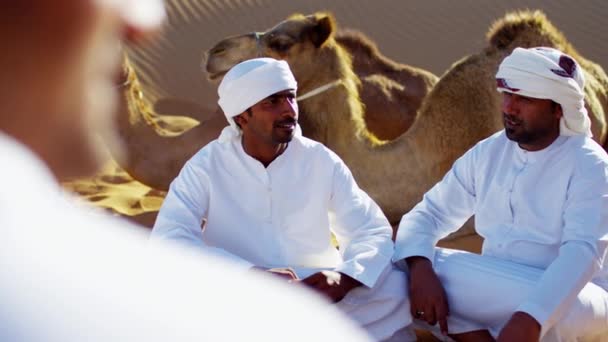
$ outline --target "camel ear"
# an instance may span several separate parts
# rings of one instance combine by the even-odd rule
[[[310,16],[314,23],[311,29],[310,33],[311,41],[317,48],[321,46],[331,37],[334,32],[336,28],[335,20],[332,14],[326,13],[318,13]]]

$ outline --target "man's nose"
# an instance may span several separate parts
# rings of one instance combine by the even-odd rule
[[[288,115],[292,117],[297,117],[298,113],[298,108],[297,101],[293,98],[287,97],[283,97],[281,100],[281,109],[283,114],[284,112],[284,115]]]
[[[512,115],[516,113],[516,108],[513,97],[511,96],[506,96],[503,98],[502,105],[502,110],[504,113]]]

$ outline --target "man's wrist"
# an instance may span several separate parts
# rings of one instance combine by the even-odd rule
[[[404,259],[407,265],[410,270],[413,268],[423,265],[429,266],[433,266],[432,265],[429,259],[425,257],[421,256],[412,256]]]
[[[542,327],[541,325],[534,317],[527,313],[522,311],[517,311],[512,315],[511,320],[515,321],[520,322],[530,328],[536,328],[534,329],[540,332],[540,331]]]
[[[354,278],[344,273],[340,272],[341,276],[341,285],[348,289],[349,290],[363,285],[361,282]]]

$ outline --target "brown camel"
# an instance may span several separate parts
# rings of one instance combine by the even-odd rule
[[[116,124],[120,137],[127,153],[123,156],[115,156],[120,166],[136,180],[155,189],[162,190],[167,190],[171,181],[176,177],[187,160],[203,146],[218,137],[221,130],[227,125],[227,121],[219,111],[215,113],[206,115],[209,119],[198,124],[179,118],[164,117],[161,121],[155,119],[159,116],[146,99],[141,89],[138,79],[126,56],[123,65],[125,70],[124,80],[120,83],[124,84]],[[171,127],[178,131],[169,131],[160,124],[168,121]]]
[[[218,108],[215,113],[204,113],[204,109],[195,106],[190,111],[186,103],[173,103],[167,107],[184,109],[181,113],[197,113],[196,118],[205,120],[198,125],[181,117],[175,118],[165,116],[162,120],[172,120],[171,126],[179,126],[177,131],[169,132],[159,124],[157,109],[158,105],[153,108],[146,99],[139,82],[138,77],[131,65],[129,59],[125,57],[125,86],[123,91],[121,115],[116,119],[123,142],[129,152],[125,159],[119,161],[120,165],[135,179],[156,189],[166,190],[185,162],[200,148],[218,136],[221,129],[228,124]],[[361,98],[367,111],[365,116],[365,124],[376,141],[392,139],[405,131],[411,126],[422,100],[436,81],[437,77],[428,72],[405,65],[399,64],[383,56],[369,39],[357,31],[346,31],[336,38],[347,47],[353,54],[357,72],[361,75]],[[311,125],[303,134],[316,139],[325,134],[326,129],[322,126]],[[317,96],[327,98],[328,93]]]
[[[549,22],[543,13],[526,11],[509,14],[494,24],[488,34],[489,46],[479,53],[466,57],[455,64],[439,81],[424,100],[417,119],[408,131],[393,141],[378,144],[365,126],[363,118],[364,110],[358,95],[358,79],[352,69],[350,58],[341,46],[331,39],[334,26],[332,18],[326,14],[319,13],[309,16],[296,15],[260,35],[249,34],[228,38],[210,50],[207,66],[211,78],[219,78],[236,62],[253,51],[259,54],[287,60],[304,92],[337,79],[343,79],[343,85],[327,91],[327,95],[310,98],[302,103],[300,119],[304,132],[316,132],[312,137],[324,143],[344,159],[359,183],[378,203],[393,224],[419,201],[424,193],[443,176],[456,158],[478,141],[503,128],[500,113],[500,94],[496,91],[494,75],[501,60],[517,46],[553,46],[574,56],[585,70],[587,78],[587,105],[592,119],[595,138],[604,145],[606,138],[606,92],[608,79],[602,69],[578,54],[555,27]]]
[[[335,24],[332,16],[326,13],[316,13],[308,16],[294,15],[263,34],[253,33],[227,38],[209,50],[206,68],[211,80],[218,80],[236,63],[256,55],[262,55],[287,60],[299,84],[299,93],[304,93],[338,79],[342,80],[342,84],[319,95],[300,102],[300,121],[304,134],[323,143],[341,156],[351,169],[360,186],[374,198],[392,223],[397,223],[402,216],[439,177],[428,177],[436,169],[434,160],[444,153],[421,153],[425,147],[419,145],[435,140],[436,129],[411,131],[425,122],[425,118],[420,115],[409,131],[393,141],[379,143],[365,125],[364,116],[365,110],[359,95],[359,79],[353,69],[350,54],[334,40]]]
[[[364,105],[364,118],[367,129],[381,140],[393,140],[405,132],[413,123],[423,100],[437,81],[437,77],[430,72],[404,64],[397,63],[381,54],[376,45],[361,32],[354,30],[340,30],[335,34],[335,39],[340,46],[344,47],[351,56],[354,73],[361,79],[360,98]]]
[[[437,77],[427,71],[394,62],[381,54],[373,42],[362,33],[354,30],[337,31],[335,21],[332,15],[320,12],[309,17],[326,18],[319,21],[319,25],[325,25],[326,36],[320,36],[318,43],[304,37],[293,38],[288,34],[274,35],[275,30],[271,29],[264,34],[254,33],[227,38],[219,42],[207,52],[208,59],[206,67],[211,81],[218,80],[228,68],[242,61],[262,55],[290,61],[291,54],[298,54],[296,46],[311,42],[317,52],[324,52],[326,46],[337,46],[344,58],[349,57],[349,68],[354,71],[360,100],[364,106],[363,118],[369,137],[381,141],[392,140],[406,131],[414,121],[423,99],[437,81]],[[294,73],[299,83],[299,94],[301,95],[339,79],[332,80],[322,83],[314,77],[303,77],[294,69]],[[288,27],[292,21],[296,21],[303,15],[295,15],[278,25]],[[304,130],[306,136],[317,138],[316,126],[311,126],[316,131]],[[294,55],[299,63],[302,56]],[[292,68],[298,67],[294,64]]]

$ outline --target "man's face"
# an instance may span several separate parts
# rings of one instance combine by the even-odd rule
[[[270,96],[252,106],[249,111],[240,115],[239,124],[240,124],[244,134],[258,143],[270,146],[274,146],[291,141],[294,135],[298,118],[298,108],[295,96],[295,91],[291,90],[285,90]]]
[[[503,111],[503,122],[506,134],[509,139],[516,142],[524,149],[531,151],[535,151],[543,149],[551,144],[559,135],[559,124],[562,114],[561,107],[557,104],[550,100],[532,98],[506,92],[503,92],[502,113]]]

